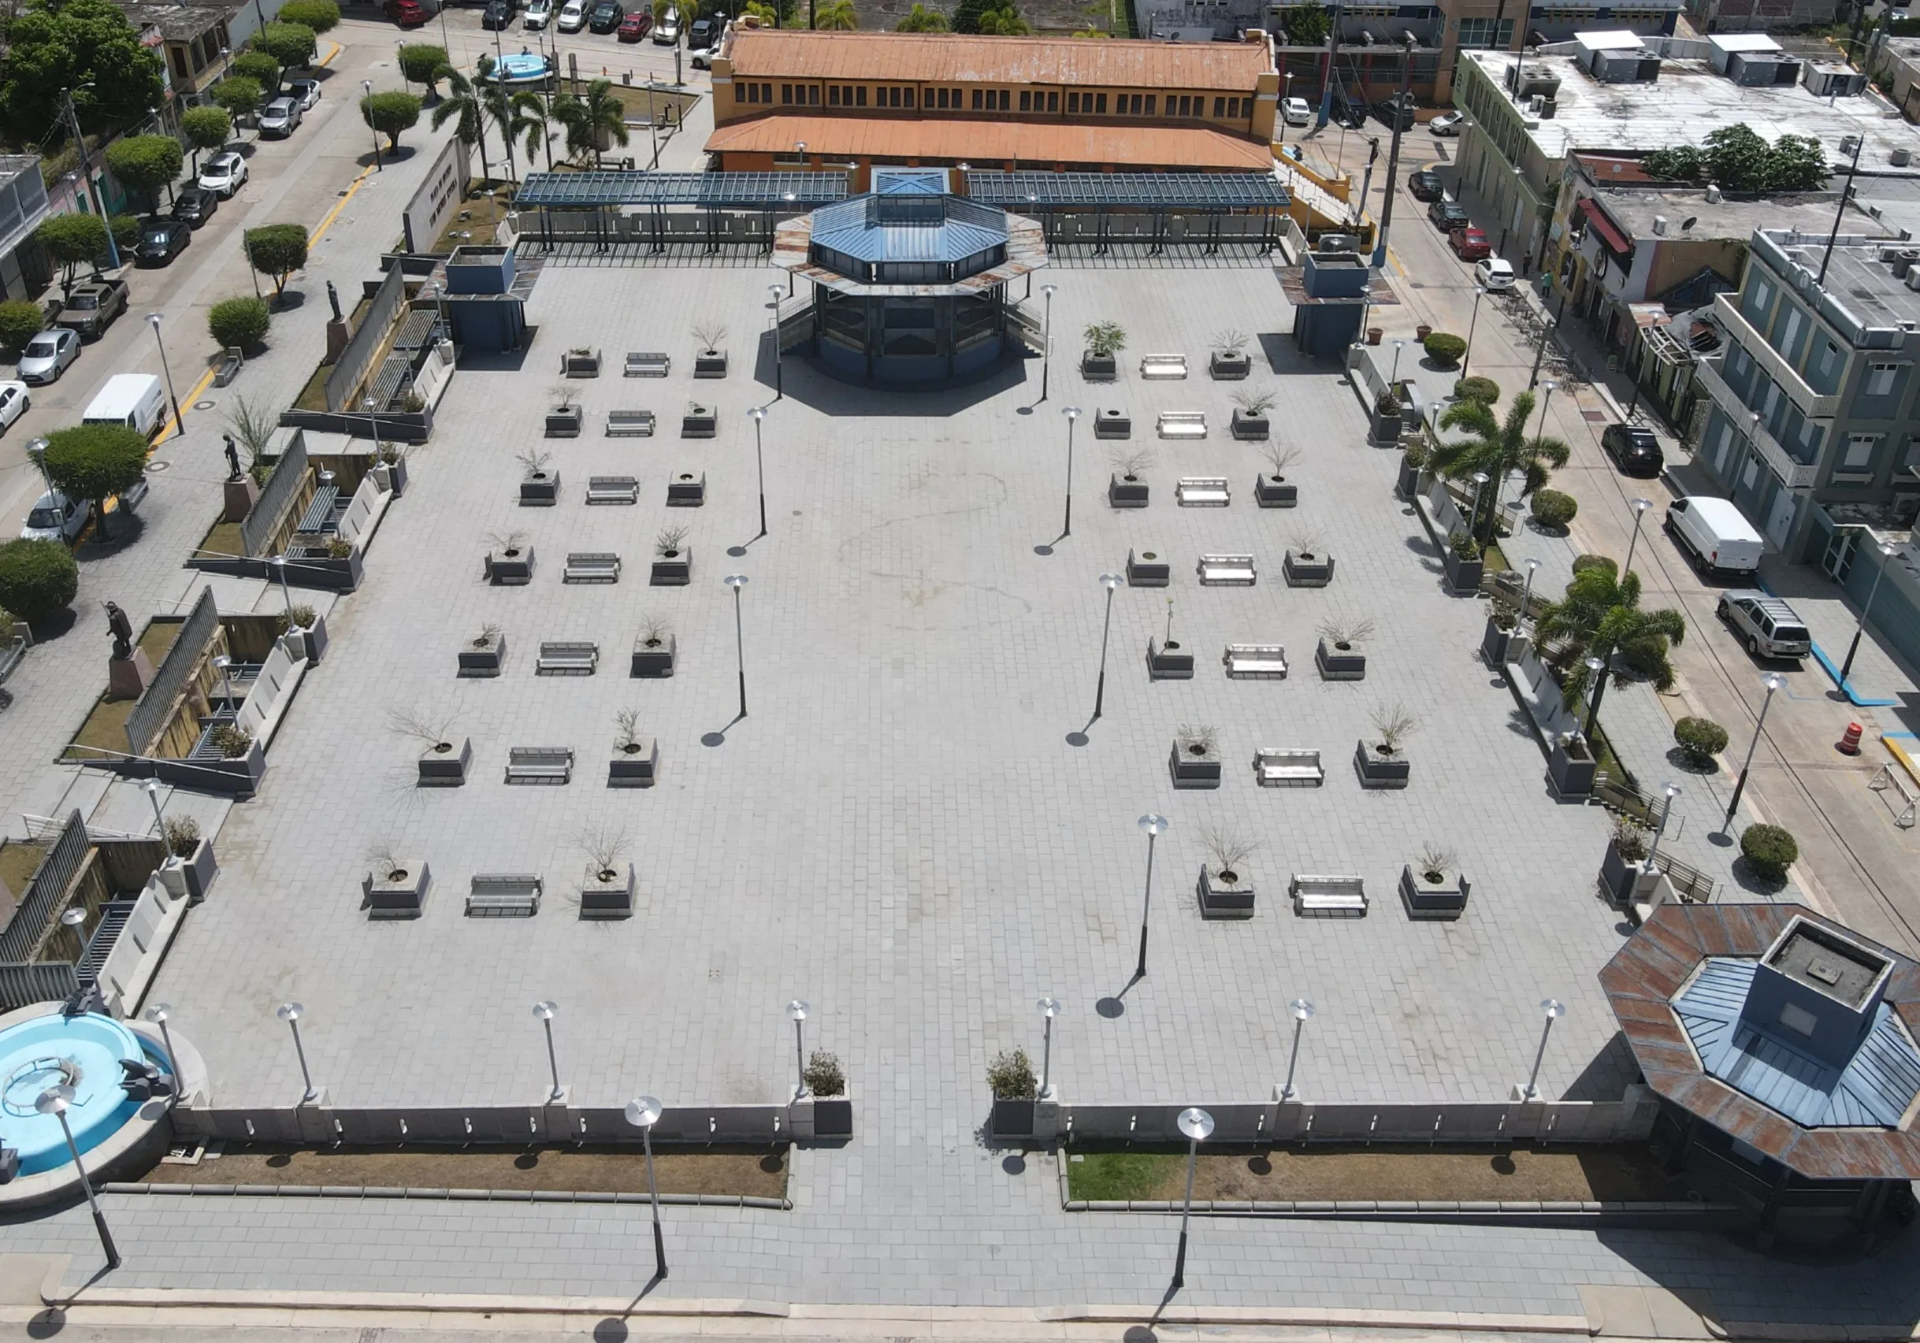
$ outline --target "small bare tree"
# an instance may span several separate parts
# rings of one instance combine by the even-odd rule
[[[703,353],[717,352],[718,347],[728,334],[729,330],[725,325],[707,323],[690,326],[690,332],[701,344]]]
[[[681,525],[663,529],[656,537],[655,548],[657,554],[664,558],[672,558],[678,555],[689,534],[689,529]]]
[[[1295,446],[1277,441],[1273,441],[1264,445],[1261,450],[1262,455],[1270,465],[1272,478],[1277,481],[1284,479],[1287,468],[1299,457],[1299,449]]]
[[[1277,394],[1270,388],[1262,389],[1245,389],[1235,392],[1232,399],[1247,416],[1256,418],[1263,415],[1277,403]]]
[[[519,555],[521,546],[526,534],[520,531],[510,531],[502,532],[488,531],[485,536],[491,546],[505,556],[512,557]]]
[[[269,447],[279,425],[278,416],[260,401],[237,397],[226,419],[237,441],[246,452],[249,467],[258,462]]]
[[[551,454],[539,449],[527,449],[516,453],[515,457],[530,476],[537,477],[543,476],[551,459]]]
[[[1297,531],[1289,536],[1289,546],[1301,560],[1315,560],[1324,547],[1324,534],[1316,529]]]
[[[650,648],[662,646],[673,633],[673,627],[669,619],[656,613],[648,613],[641,616],[640,629],[642,645]]]
[[[487,623],[482,626],[480,633],[473,641],[473,647],[482,649],[493,645],[501,638],[502,628],[498,623]]]
[[[373,871],[387,881],[403,881],[408,874],[397,854],[394,843],[390,838],[383,837],[370,842],[364,853],[364,859]]]
[[[421,742],[429,749],[444,751],[450,749],[450,736],[456,719],[453,714],[421,707],[390,709],[387,718],[389,729],[398,734]]]
[[[1372,619],[1349,616],[1333,616],[1321,622],[1317,628],[1318,632],[1337,649],[1344,651],[1371,638],[1376,625]]]
[[[1402,703],[1375,709],[1369,717],[1388,755],[1397,754],[1403,741],[1417,731],[1420,725],[1420,719]]]
[[[1242,331],[1230,328],[1214,333],[1211,339],[1213,347],[1223,353],[1236,356],[1242,353],[1250,338],[1248,334]]]
[[[601,881],[612,881],[618,875],[617,866],[630,847],[630,840],[618,828],[604,821],[584,824],[577,837],[577,844],[588,856],[594,876]]]
[[[1457,868],[1457,853],[1453,850],[1431,841],[1424,844],[1416,856],[1412,865],[1427,884],[1437,884],[1443,881],[1446,873]]]
[[[638,729],[640,711],[636,709],[623,709],[616,713],[614,719],[617,728],[616,749],[629,753],[638,751],[640,736]]]
[[[169,853],[182,859],[192,856],[199,842],[201,833],[197,820],[191,816],[180,815],[166,817],[163,837]]]
[[[1201,829],[1201,838],[1215,865],[1215,873],[1222,882],[1230,884],[1238,881],[1240,876],[1238,868],[1259,845],[1235,828],[1207,826]]]
[[[1157,457],[1152,447],[1142,446],[1110,449],[1109,456],[1114,468],[1126,480],[1130,482],[1156,463]]]
[[[547,389],[547,394],[556,409],[570,409],[574,406],[575,388],[571,381],[562,380],[550,384]]]
[[[1176,729],[1176,740],[1187,753],[1201,756],[1212,754],[1217,746],[1217,729],[1211,725],[1180,723]]]

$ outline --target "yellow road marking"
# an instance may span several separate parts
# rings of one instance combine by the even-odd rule
[[[374,166],[368,166],[341,196],[309,237],[309,247],[315,244],[333,224],[341,211],[375,170]]]
[[[169,415],[167,423],[153,441],[149,455],[168,439],[172,434],[181,430],[180,421]],[[214,370],[208,369],[190,391],[185,403],[191,405],[211,383],[214,376]]]
[[[331,49],[325,58],[316,63],[321,67],[326,67],[343,49],[341,45],[336,43],[330,43]]]
[[[1882,744],[1894,757],[1916,784],[1920,784],[1920,771],[1906,749],[1886,735],[1882,735],[1881,740]]]

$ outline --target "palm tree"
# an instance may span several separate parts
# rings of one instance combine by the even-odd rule
[[[1565,651],[1555,659],[1563,664],[1563,702],[1572,708],[1586,692],[1590,673],[1583,660],[1591,655],[1610,668],[1617,658],[1663,691],[1670,689],[1676,676],[1668,655],[1670,647],[1684,640],[1687,625],[1681,613],[1672,609],[1641,611],[1641,581],[1637,573],[1620,577],[1611,561],[1582,567],[1569,583],[1562,601],[1549,603],[1536,628],[1539,639],[1565,640]]]
[[[510,101],[511,127],[510,141],[515,137],[524,138],[531,172],[535,164],[537,151],[543,144],[546,148],[547,166],[552,168],[550,119],[547,108],[537,94],[523,90],[513,95]]]
[[[551,116],[565,127],[568,158],[579,158],[591,152],[599,165],[603,142],[610,140],[624,147],[629,143],[622,104],[613,94],[611,80],[601,79],[590,82],[584,97],[567,94],[556,95]]]
[[[484,140],[484,125],[480,97],[474,82],[450,66],[444,66],[440,73],[448,82],[448,94],[433,111],[431,126],[437,131],[449,120],[457,118],[456,137],[470,147],[477,147],[481,156],[484,180],[492,180]],[[485,80],[493,65],[493,57],[483,56],[480,61],[478,79]]]
[[[820,30],[833,31],[850,31],[858,29],[858,21],[852,0],[829,0],[829,2],[819,7],[815,19],[815,27]]]
[[[978,32],[983,35],[998,35],[1013,36],[1030,34],[1032,30],[1028,24],[1021,16],[1016,6],[1010,3],[998,9],[989,9],[981,14]]]
[[[741,11],[742,17],[754,17],[775,28],[780,26],[780,12],[773,4],[764,3],[760,0],[747,0]]]
[[[1503,421],[1496,419],[1492,409],[1476,400],[1456,401],[1438,420],[1442,429],[1463,428],[1473,436],[1435,447],[1430,460],[1435,471],[1455,480],[1485,471],[1497,492],[1511,470],[1521,468],[1526,473],[1521,498],[1542,487],[1550,477],[1548,467],[1563,467],[1571,454],[1567,444],[1556,438],[1528,437],[1526,430],[1535,402],[1531,392],[1516,395]],[[1473,527],[1477,539],[1484,543],[1491,537],[1494,509],[1486,509],[1486,524]]]
[[[914,33],[944,33],[949,31],[949,21],[945,13],[937,9],[931,9],[916,0],[907,16],[903,17],[896,26],[896,31]]]

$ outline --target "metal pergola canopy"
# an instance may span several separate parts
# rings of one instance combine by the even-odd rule
[[[517,209],[635,206],[639,207],[692,206],[719,209],[807,210],[846,199],[850,192],[845,172],[664,172],[641,170],[599,171],[571,173],[544,172],[528,174],[514,201]]]
[[[967,194],[970,199],[1010,210],[1128,208],[1159,209],[1286,209],[1291,202],[1285,190],[1270,173],[1127,173],[968,171]]]

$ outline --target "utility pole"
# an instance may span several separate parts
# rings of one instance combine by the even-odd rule
[[[1335,66],[1337,59],[1338,36],[1341,13],[1341,0],[1335,0],[1332,11],[1328,39],[1327,55],[1323,81],[1323,88],[1316,125],[1316,129],[1324,129],[1329,121]]]
[[[62,94],[66,119],[80,157],[82,177],[88,192],[102,221],[106,225],[110,263],[115,270],[122,264],[116,241],[113,235],[111,217],[91,173],[90,154],[80,128],[69,89]]]
[[[1402,127],[1409,112],[1412,64],[1416,43],[1409,31],[1403,38],[1403,71],[1400,91],[1396,98],[1384,199],[1372,263],[1376,267],[1384,267],[1387,259],[1388,233],[1391,224],[1397,168],[1402,136]]]

